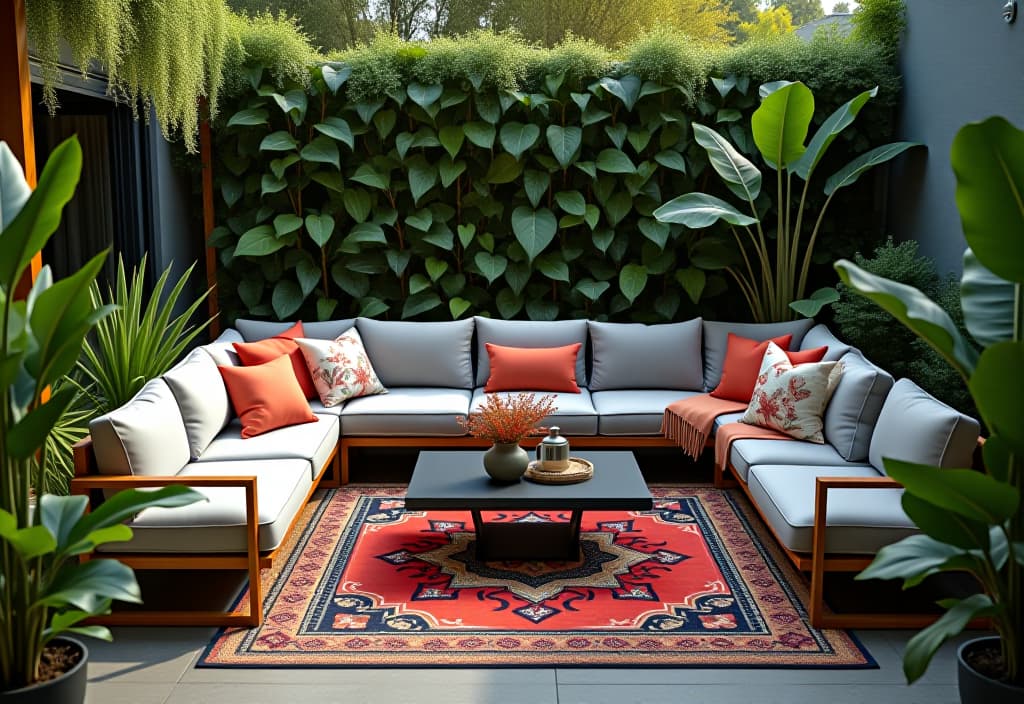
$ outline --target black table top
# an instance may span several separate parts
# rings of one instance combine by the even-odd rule
[[[594,477],[581,483],[562,485],[539,484],[524,479],[514,484],[500,484],[491,480],[484,470],[481,451],[420,451],[406,495],[405,506],[411,510],[542,510],[567,509],[594,510],[648,510],[652,508],[652,498],[632,453],[627,451],[573,451],[572,455],[591,461],[595,466]]]

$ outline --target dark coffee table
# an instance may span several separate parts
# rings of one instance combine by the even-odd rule
[[[564,485],[547,485],[524,480],[514,484],[497,484],[483,470],[482,451],[421,451],[418,457],[405,499],[405,508],[418,511],[443,510],[470,510],[476,535],[477,558],[482,561],[513,560],[579,560],[581,518],[584,510],[650,510],[654,503],[632,453],[623,451],[574,451],[572,455],[589,460],[595,467],[594,478],[581,483]],[[481,511],[512,511],[530,511],[571,510],[569,522],[486,522],[482,520]]]

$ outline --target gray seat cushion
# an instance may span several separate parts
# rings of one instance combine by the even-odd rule
[[[720,381],[727,346],[728,332],[747,338],[761,341],[787,334],[792,334],[790,349],[799,349],[804,336],[814,325],[812,318],[789,322],[760,324],[753,324],[707,321],[703,320],[704,372],[704,388],[709,391],[717,387]]]
[[[310,408],[315,415],[324,415],[333,416],[337,418],[341,418],[342,409],[344,404],[340,403],[330,407],[325,407],[321,401],[317,398],[309,401]]]
[[[824,346],[828,348],[824,358],[820,361],[838,361],[847,353],[854,349],[834,336],[827,326],[820,324],[810,329],[804,336],[799,346],[790,349],[808,350]]]
[[[134,534],[132,541],[103,545],[100,550],[106,552],[198,553],[246,552],[247,543],[245,525],[245,490],[241,487],[198,487],[197,491],[207,496],[207,501],[171,509],[157,508],[146,509],[128,523]],[[179,476],[256,476],[259,530],[259,549],[263,551],[278,548],[297,513],[303,508],[312,484],[308,462],[301,459],[271,459],[259,462],[237,461],[193,463],[182,469]]]
[[[697,318],[689,321],[669,324],[649,325],[637,323],[611,323],[588,321],[588,327],[591,340],[593,361],[589,386],[592,391],[601,391],[623,389],[665,389],[702,390],[703,372],[701,361],[701,319]]]
[[[861,462],[867,459],[872,434],[884,401],[894,382],[892,376],[854,351],[846,354],[841,358],[843,372],[824,414],[824,437],[839,453],[845,460]]]
[[[181,412],[189,445],[191,460],[199,458],[213,439],[227,425],[234,413],[222,377],[212,357],[204,350],[195,349],[173,368],[164,374],[163,378],[173,393]]]
[[[107,475],[176,475],[190,460],[189,443],[181,413],[172,391],[162,377],[150,381],[126,404],[90,422],[90,430],[99,473]]]
[[[261,340],[276,336],[293,326],[295,322],[279,322],[238,319],[234,323],[246,342]],[[355,319],[340,319],[342,320],[303,322],[303,330],[306,338],[323,339],[335,339],[355,324]]]
[[[712,427],[712,435],[723,425],[728,423],[737,422],[741,419],[746,412],[740,411],[741,412],[723,414],[716,417]]]
[[[674,402],[701,393],[696,391],[684,391],[668,389],[642,389],[640,390],[624,390],[592,391],[591,396],[593,404],[598,414],[598,434],[603,435],[660,435],[662,420],[666,406]]]
[[[469,412],[471,391],[458,388],[404,387],[392,387],[387,394],[355,398],[347,401],[342,409],[342,419],[346,436],[462,436],[466,433],[455,420],[457,416],[466,416]]]
[[[202,455],[199,464],[236,460],[260,460],[256,464],[268,459],[294,458],[306,460],[311,479],[315,479],[323,469],[339,441],[339,418],[329,415],[318,415],[318,421],[280,428],[251,438],[241,438],[241,422],[236,420],[229,424],[213,441]]]
[[[486,342],[509,347],[538,348],[550,348],[582,343],[577,356],[576,373],[576,380],[579,387],[587,386],[586,363],[587,320],[540,321],[498,320],[477,316],[475,320],[477,336],[477,366],[475,387],[484,387],[490,375],[489,356],[486,349]]]
[[[830,466],[847,466],[858,470],[869,466],[865,463],[847,463],[831,445],[814,443],[797,440],[777,440],[776,439],[740,439],[733,442],[730,451],[729,460],[739,478],[747,482],[750,468],[759,465]]]
[[[423,322],[381,321],[368,318],[358,318],[356,325],[374,370],[381,381],[390,391],[392,387],[422,387],[464,389],[473,389],[472,342],[474,323],[472,319],[443,322]]]
[[[871,464],[884,473],[883,457],[934,466],[952,468],[970,468],[979,433],[978,422],[939,401],[908,379],[900,379],[893,385],[881,409],[870,444],[868,458]]]
[[[598,434],[598,415],[591,399],[591,395],[587,389],[581,389],[581,393],[553,393],[554,398],[553,402],[557,410],[540,423],[544,426],[559,426],[563,435],[583,435],[592,436]],[[483,404],[486,395],[481,387],[474,391],[470,409],[475,410]],[[497,392],[496,394],[504,397],[519,392]],[[534,392],[538,398],[549,392]]]
[[[879,477],[872,467],[827,466],[813,467],[767,465],[754,467],[750,472],[749,487],[751,495],[781,543],[793,551],[804,553],[811,552],[817,477]],[[826,553],[874,554],[882,547],[918,532],[912,521],[904,513],[901,505],[902,489],[829,489],[827,513]]]

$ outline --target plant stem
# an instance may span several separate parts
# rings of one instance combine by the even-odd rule
[[[804,258],[796,291],[796,299],[801,299],[804,297],[805,289],[813,252],[817,237],[826,212],[834,194],[834,191],[827,199],[820,212],[813,229],[807,247]]]

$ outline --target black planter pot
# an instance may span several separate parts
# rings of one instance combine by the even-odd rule
[[[52,680],[20,689],[0,692],[0,704],[80,704],[84,703],[87,680],[87,670],[88,650],[84,644],[72,638],[60,637],[54,639],[53,643],[69,645],[82,653],[78,662],[71,670]]]
[[[958,668],[958,684],[962,704],[1019,704],[1024,701],[1024,687],[1014,686],[991,678],[976,671],[967,663],[966,656],[976,649],[994,645],[998,647],[999,637],[989,636],[970,640],[962,644],[957,650]]]

